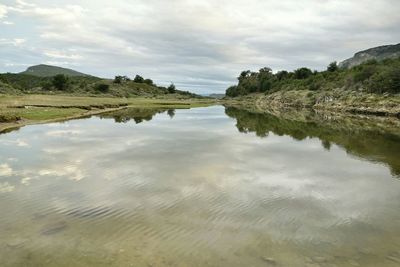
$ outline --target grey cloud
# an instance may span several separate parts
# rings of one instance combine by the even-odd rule
[[[172,81],[179,86],[199,92],[222,92],[230,84],[234,83],[239,72],[245,69],[256,70],[264,66],[270,66],[276,71],[282,69],[290,70],[303,66],[322,70],[331,61],[345,59],[360,50],[379,45],[399,42],[400,3],[394,0],[376,1],[327,1],[307,0],[299,1],[251,0],[244,2],[236,0],[226,1],[186,1],[182,0],[166,1],[154,0],[130,2],[125,0],[107,1],[67,1],[54,6],[54,2],[43,0],[28,4],[20,1],[0,5],[0,15],[4,9],[10,22],[20,17],[32,22],[28,26],[19,24],[17,20],[13,26],[17,32],[29,26],[32,34],[23,47],[14,47],[10,44],[0,51],[0,70],[9,71],[9,66],[34,61],[38,63],[56,61],[95,75],[110,77],[117,74],[133,75],[138,73],[164,85]],[[19,36],[3,36],[9,40]]]

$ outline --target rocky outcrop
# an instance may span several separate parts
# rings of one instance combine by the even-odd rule
[[[396,58],[400,57],[400,44],[395,44],[397,45],[388,45],[372,48],[362,51],[358,52],[351,58],[345,60],[339,63],[339,67],[342,68],[350,68],[356,66],[369,60],[375,60],[380,61],[389,58]]]

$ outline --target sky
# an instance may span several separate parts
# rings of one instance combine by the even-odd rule
[[[180,89],[201,93],[223,93],[227,87],[236,83],[236,78],[243,69],[255,71],[266,66],[275,70],[293,70],[303,66],[322,71],[332,61],[341,61],[352,56],[355,52],[380,45],[400,43],[400,1],[396,0],[352,0],[249,0],[245,1],[231,0],[115,0],[111,1],[99,0],[64,0],[56,1],[0,0],[0,72],[21,72],[31,65],[44,64],[62,66],[100,77],[111,78],[118,74],[133,77],[137,74],[154,80],[157,84],[166,85],[172,82]]]

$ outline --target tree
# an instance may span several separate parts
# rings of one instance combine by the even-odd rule
[[[52,83],[55,88],[59,90],[64,90],[68,89],[69,82],[69,78],[66,75],[62,74],[57,74],[59,75],[55,75],[52,80]]]
[[[261,74],[272,74],[272,69],[268,67],[264,67],[260,69],[259,72]]]
[[[249,70],[245,70],[247,71],[242,71],[238,78],[237,78],[239,81],[239,83],[243,80],[249,77],[251,73],[251,71]]]
[[[276,78],[280,81],[288,78],[289,77],[289,73],[287,71],[283,70],[281,71],[279,71],[275,74]]]
[[[237,87],[236,85],[232,86],[231,86],[227,89],[225,94],[230,97],[234,97],[238,96],[238,92]]]
[[[271,89],[272,87],[273,81],[275,77],[274,76],[272,72],[272,69],[268,67],[265,67],[260,69],[258,75],[257,74],[258,84],[258,91],[261,92],[265,92]]]
[[[122,76],[115,76],[114,81],[113,82],[118,84],[122,83]]]
[[[176,88],[174,84],[172,82],[169,87],[167,89],[170,94],[172,94],[176,92]]]
[[[142,76],[138,75],[136,75],[133,81],[137,83],[143,83],[144,82],[144,78]]]
[[[167,112],[168,116],[172,119],[175,115],[175,110],[173,109],[169,109]]]
[[[311,70],[305,67],[301,67],[303,68],[296,69],[294,72],[294,75],[295,79],[305,79],[311,76],[314,73]]]
[[[328,65],[327,70],[327,71],[332,72],[334,72],[338,70],[338,66],[336,61],[332,62]]]
[[[119,84],[124,83],[122,82],[130,81],[129,77],[125,76],[115,76],[114,81],[112,82]]]

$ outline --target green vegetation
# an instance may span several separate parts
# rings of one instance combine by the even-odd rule
[[[271,69],[266,67],[259,70],[258,72],[244,71],[239,75],[237,85],[229,87],[226,91],[226,95],[232,97],[242,96],[253,93],[265,93],[267,94],[279,91],[301,90],[322,91],[328,91],[340,88],[345,90],[362,91],[381,94],[386,93],[396,94],[400,92],[400,58],[396,59],[386,59],[381,61],[371,60],[350,69],[339,69],[335,61],[329,65],[326,71],[319,72],[303,67],[292,72],[284,71],[280,71],[274,74]]]
[[[117,76],[112,80],[99,78],[91,76],[70,76],[63,74],[58,74],[52,77],[41,77],[24,74],[16,74],[6,73],[0,75],[0,94],[66,94],[80,96],[95,96],[102,95],[108,97],[163,97],[169,94],[174,94],[176,98],[203,98],[200,96],[189,92],[176,89],[173,85],[167,88],[161,86],[157,86],[151,79],[145,79],[137,74],[133,80],[126,76]]]
[[[57,75],[53,77],[52,81],[52,85],[58,90],[65,91],[68,89],[69,85],[69,80],[67,76],[63,74],[57,74]]]

